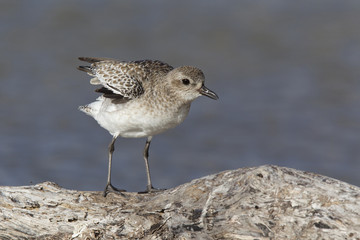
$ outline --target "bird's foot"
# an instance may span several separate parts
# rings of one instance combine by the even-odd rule
[[[120,193],[125,192],[127,191],[123,189],[119,189],[115,187],[110,183],[108,184],[107,184],[103,192],[103,196],[106,197],[108,193],[113,192],[113,193],[122,194]]]
[[[155,188],[152,186],[147,186],[147,189],[144,191],[138,192],[138,194],[141,194],[154,193],[165,191],[167,189],[161,189]]]

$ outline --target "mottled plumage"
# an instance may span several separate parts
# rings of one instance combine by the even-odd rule
[[[128,99],[132,99],[137,97],[144,93],[144,89],[143,87],[149,79],[154,79],[154,76],[158,78],[159,76],[164,75],[173,69],[171,66],[160,61],[147,60],[126,62],[122,62],[114,59],[100,58],[80,58],[78,59],[92,63],[90,67],[85,66],[80,66],[79,69],[84,71],[95,78],[91,79],[90,83],[94,85],[103,85],[103,87],[109,90],[113,93],[120,95]],[[106,92],[103,90],[98,92]]]
[[[114,149],[114,142],[118,136],[135,138],[138,137],[147,137],[144,155],[148,179],[147,192],[151,192],[155,189],[152,187],[148,165],[148,149],[153,136],[176,126],[182,122],[186,117],[189,111],[191,102],[199,96],[204,95],[214,99],[218,98],[216,94],[208,89],[204,85],[204,75],[202,71],[195,67],[187,66],[176,68],[157,60],[146,60],[125,62],[107,58],[89,58],[81,57],[80,60],[91,63],[91,66],[80,66],[78,69],[86,72],[93,77],[89,82],[94,85],[102,85],[96,91],[103,94],[96,101],[85,106],[81,106],[80,109],[91,116],[103,127],[108,130],[113,137],[113,139],[109,147],[109,164],[108,181],[104,193],[105,197],[109,190],[118,190],[110,184],[112,153]]]

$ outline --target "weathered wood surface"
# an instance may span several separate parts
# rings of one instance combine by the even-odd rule
[[[0,187],[0,239],[166,239],[312,239],[360,239],[360,188],[334,179],[319,175],[276,166],[264,166],[255,168],[247,168],[223,172],[202,178],[169,190],[155,194],[126,193],[122,195],[110,193],[105,199],[100,192],[84,192],[64,189],[53,183],[47,182],[31,186],[17,187]]]

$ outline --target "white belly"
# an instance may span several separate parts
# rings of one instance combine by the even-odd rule
[[[157,108],[152,108],[148,104],[146,108],[141,102],[132,101],[122,104],[114,104],[108,99],[102,98],[88,106],[91,108],[98,108],[89,115],[94,117],[97,122],[104,128],[108,130],[113,136],[119,136],[127,138],[137,138],[151,136],[161,133],[180,124],[186,117],[190,108],[190,103],[178,108],[174,106],[161,109]]]

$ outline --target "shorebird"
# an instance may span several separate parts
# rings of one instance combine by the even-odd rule
[[[218,96],[212,91],[205,87],[204,82],[205,78],[203,72],[198,68],[191,66],[184,66],[176,68],[157,60],[126,61],[120,61],[115,59],[105,58],[79,57],[79,60],[90,63],[90,66],[79,66],[78,69],[93,77],[89,82],[94,85],[101,85],[95,91],[102,94],[96,101],[84,106],[80,106],[79,109],[92,117],[113,136],[108,148],[108,172],[107,183],[103,193],[104,197],[110,192],[119,192],[126,191],[114,187],[111,183],[111,173],[112,157],[114,150],[114,143],[119,136],[126,138],[147,138],[143,154],[146,169],[147,179],[147,188],[144,193],[149,193],[159,191],[152,186],[148,161],[149,151],[149,147],[153,136],[161,133],[180,124],[187,116],[190,108],[191,102],[201,95],[217,100]]]

